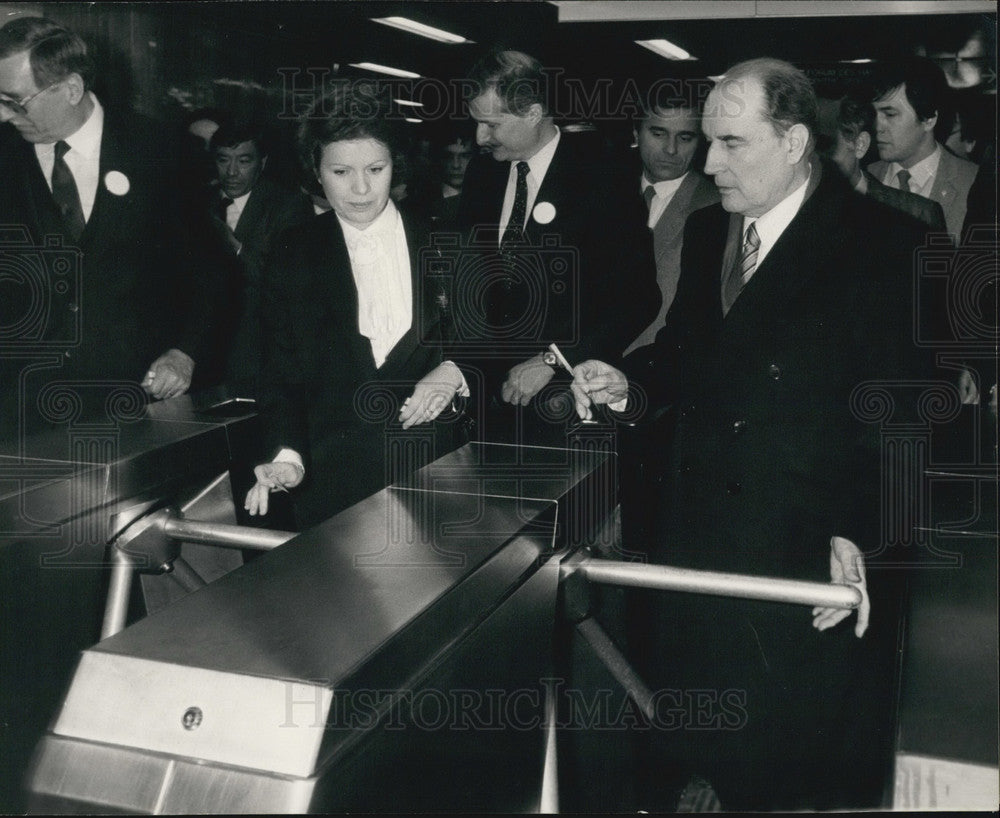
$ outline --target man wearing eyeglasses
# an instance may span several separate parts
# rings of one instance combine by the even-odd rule
[[[21,258],[19,270],[38,260],[41,280],[16,282],[9,275],[1,293],[0,317],[6,350],[17,349],[0,367],[0,395],[5,419],[20,403],[27,424],[36,411],[46,414],[34,398],[51,381],[138,383],[155,399],[174,397],[189,389],[196,363],[203,356],[214,278],[201,270],[196,276],[183,243],[169,154],[153,125],[133,114],[106,110],[90,89],[94,67],[82,39],[45,17],[18,17],[0,29],[0,121],[10,124],[20,135],[0,157],[0,224],[8,225],[0,251]],[[190,308],[181,303],[177,292],[187,292]],[[80,259],[67,270],[66,259]]]

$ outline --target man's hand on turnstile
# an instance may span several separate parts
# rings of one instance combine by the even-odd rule
[[[550,382],[554,374],[554,368],[546,363],[541,353],[511,368],[504,383],[501,388],[501,396],[503,400],[514,405],[527,406],[531,399]]]
[[[870,602],[867,591],[864,559],[860,550],[853,542],[841,537],[833,536],[830,542],[831,549],[830,556],[831,582],[838,584],[850,585],[858,589],[861,595],[861,602],[857,608],[858,618],[855,628],[855,635],[860,638],[865,632],[868,626],[870,614]],[[813,611],[813,626],[821,631],[834,626],[850,615],[851,609],[815,607]]]
[[[590,408],[591,404],[607,404],[612,410],[621,411],[624,407],[628,394],[628,380],[621,371],[599,360],[587,360],[573,368],[574,379],[571,385],[578,415],[584,420],[590,419],[592,415]]]
[[[194,360],[180,349],[171,349],[152,362],[140,386],[155,399],[168,399],[185,393],[190,386],[195,365]]]
[[[245,501],[244,508],[252,515],[267,515],[268,505],[269,494],[273,491],[286,491],[300,484],[304,476],[304,470],[302,466],[292,462],[279,461],[266,463],[256,466],[254,471],[257,482],[248,492]]]

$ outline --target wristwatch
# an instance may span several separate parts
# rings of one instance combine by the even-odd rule
[[[542,353],[542,358],[544,363],[552,367],[556,367],[558,365],[558,361],[557,357],[554,352],[547,351]]]

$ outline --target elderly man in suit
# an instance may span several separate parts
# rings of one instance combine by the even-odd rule
[[[656,100],[647,100],[648,107],[633,133],[642,163],[641,191],[648,208],[647,224],[653,235],[657,280],[662,296],[662,303],[658,315],[625,350],[625,355],[640,347],[652,343],[674,298],[680,271],[680,258],[684,226],[689,213],[718,201],[719,197],[714,185],[706,176],[693,166],[694,159],[703,143],[700,126],[700,109],[691,93],[657,104]]]
[[[473,156],[466,173],[459,213],[459,227],[469,237],[465,271],[477,281],[457,289],[469,295],[453,309],[459,336],[473,337],[485,354],[478,361],[484,371],[488,394],[515,405],[526,405],[552,378],[557,364],[543,354],[550,343],[556,343],[567,358],[576,361],[596,354],[615,359],[653,318],[660,304],[649,233],[643,225],[642,201],[629,190],[605,156],[581,135],[562,133],[554,123],[550,83],[539,61],[518,51],[496,51],[487,55],[470,72],[469,112],[476,123],[476,142],[493,156]]]
[[[49,381],[139,381],[153,398],[169,398],[188,390],[197,362],[205,355],[211,312],[217,300],[216,279],[206,273],[192,275],[191,259],[185,256],[170,155],[154,125],[130,113],[107,112],[90,89],[93,69],[85,44],[78,36],[44,17],[18,17],[0,29],[0,118],[18,130],[23,140],[0,159],[0,223],[14,226],[29,245],[22,251],[29,255],[39,246],[72,253],[78,250],[82,259],[78,276],[51,271],[27,297],[22,318],[42,304],[46,307],[44,326],[26,326],[23,349],[46,352],[44,362],[12,361],[19,374],[6,367],[9,382],[2,385],[7,410],[19,403],[29,424],[35,405],[32,396]],[[7,247],[15,255],[22,249]]]
[[[944,211],[948,231],[959,241],[966,210],[969,190],[977,174],[977,165],[950,153],[936,140],[935,133],[949,134],[951,113],[948,109],[948,88],[943,72],[933,61],[923,58],[913,58],[905,62],[888,66],[876,77],[874,103],[876,113],[876,142],[880,159],[869,167],[871,175],[887,186],[913,193],[939,203]]]
[[[209,217],[229,263],[233,296],[229,301],[230,309],[225,319],[228,351],[224,377],[227,382],[253,383],[257,376],[260,364],[260,287],[264,263],[273,243],[282,231],[295,224],[313,218],[312,206],[305,194],[287,189],[262,175],[269,156],[262,127],[246,122],[223,123],[209,139],[216,170],[217,184],[210,196]]]
[[[861,167],[861,162],[871,149],[875,127],[875,112],[871,104],[848,96],[841,100],[838,110],[837,127],[833,139],[830,158],[845,175],[856,191],[875,200],[915,217],[936,231],[944,232],[946,228],[944,213],[939,203],[912,193],[887,186]]]
[[[650,355],[624,372],[597,360],[577,365],[572,389],[581,415],[599,402],[624,411],[633,403],[676,408],[668,474],[659,497],[660,526],[647,555],[654,562],[692,568],[851,584],[863,594],[856,621],[849,626],[850,611],[658,592],[647,604],[636,660],[653,690],[675,691],[652,720],[649,783],[696,774],[711,781],[724,809],[816,809],[878,805],[892,751],[892,697],[899,605],[896,571],[873,570],[889,552],[881,530],[879,504],[880,468],[877,431],[863,421],[858,389],[928,377],[911,335],[912,255],[924,232],[920,223],[855,194],[839,172],[813,155],[819,105],[804,73],[780,60],[757,59],[732,67],[707,99],[702,127],[710,143],[705,172],[714,177],[722,202],[688,217],[677,296]]]

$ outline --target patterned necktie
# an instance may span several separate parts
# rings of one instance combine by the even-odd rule
[[[760,245],[760,239],[754,223],[747,229],[740,266],[740,273],[741,287],[745,285],[753,274],[757,263],[758,252]]]
[[[726,315],[753,274],[757,263],[760,240],[755,224],[751,224],[746,233],[743,247],[743,251],[738,264],[733,267],[726,279],[723,292],[723,313]]]
[[[59,208],[68,229],[73,239],[78,241],[84,231],[86,225],[78,191],[74,178],[64,158],[69,148],[67,142],[59,140],[55,145],[55,159],[51,178],[53,198]]]
[[[911,175],[907,170],[902,169],[897,173],[898,186],[900,190],[907,192],[912,192],[909,183]]]
[[[510,218],[504,231],[501,243],[501,249],[505,249],[509,245],[517,242],[522,238],[527,206],[527,185],[526,178],[529,171],[529,166],[527,162],[521,161],[516,164],[517,177],[514,200]]]

